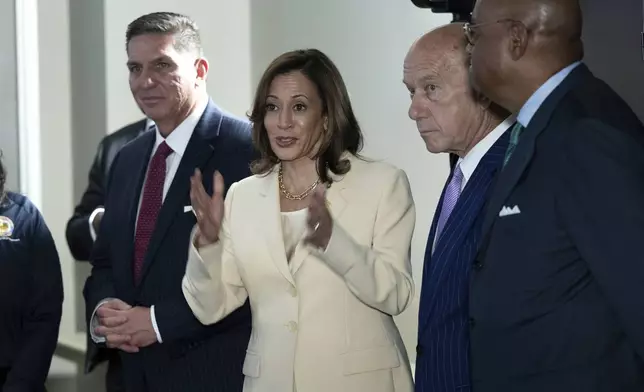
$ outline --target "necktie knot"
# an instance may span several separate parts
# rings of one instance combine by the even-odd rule
[[[155,153],[155,157],[160,157],[164,159],[166,159],[169,155],[173,153],[173,152],[172,148],[168,146],[168,145],[164,140],[159,146],[156,152]]]

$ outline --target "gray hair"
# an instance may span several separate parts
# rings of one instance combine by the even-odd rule
[[[169,12],[156,12],[141,16],[129,24],[126,33],[126,47],[134,37],[146,34],[171,34],[175,36],[175,49],[178,51],[190,51],[195,52],[198,56],[202,56],[202,45],[199,30],[196,23],[189,17],[181,14]]]

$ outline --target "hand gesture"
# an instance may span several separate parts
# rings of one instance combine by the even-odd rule
[[[191,178],[191,186],[190,197],[193,210],[197,219],[198,227],[198,231],[196,237],[197,247],[208,245],[219,241],[219,234],[224,214],[224,181],[222,176],[217,170],[214,174],[213,181],[213,195],[209,197],[204,188],[202,182],[202,176],[200,170],[196,169],[194,174]]]
[[[150,308],[137,306],[138,307],[128,307],[118,309],[102,307],[98,309],[105,318],[114,320],[116,322],[105,322],[96,329],[97,333],[105,337],[107,346],[111,348],[116,348],[131,353],[138,352],[140,348],[149,346],[157,342],[157,337],[152,322]]]
[[[97,335],[106,337],[106,347],[119,349],[131,353],[138,352],[138,348],[130,343],[131,338],[128,334],[114,333],[113,330],[120,327],[129,321],[125,313],[133,308],[130,305],[118,299],[114,299],[106,302],[99,307],[96,312],[98,319],[98,326],[94,331]]]
[[[326,249],[331,237],[333,225],[333,221],[326,204],[326,187],[322,184],[316,188],[311,198],[311,202],[308,208],[308,214],[307,223],[310,233],[305,240],[309,243],[321,249]]]

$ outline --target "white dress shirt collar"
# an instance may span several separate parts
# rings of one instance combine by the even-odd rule
[[[146,118],[145,129],[146,131],[151,129],[154,125],[155,127],[155,122],[151,119],[150,118]]]
[[[155,144],[152,153],[152,155],[164,140],[170,148],[181,158],[184,154],[191,137],[197,124],[203,115],[208,104],[208,100],[205,99],[197,105],[187,118],[174,129],[167,138],[164,138],[155,126],[156,137]]]
[[[458,164],[463,174],[463,181],[460,189],[464,189],[467,182],[473,174],[482,158],[503,134],[516,122],[516,116],[510,116],[503,121],[480,141],[467,153],[465,157],[459,159],[457,164]]]
[[[522,126],[527,128],[530,122],[538,110],[549,96],[566,78],[575,68],[581,64],[581,62],[577,61],[563,68],[547,80],[544,84],[539,87],[525,103],[518,113],[517,120]]]

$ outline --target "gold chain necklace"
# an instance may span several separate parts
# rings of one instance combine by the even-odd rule
[[[295,195],[291,193],[287,190],[283,181],[283,170],[280,164],[278,175],[278,180],[280,191],[286,199],[291,200],[302,200],[305,198],[317,187],[320,182],[320,177],[310,186],[303,192],[299,194]]]

